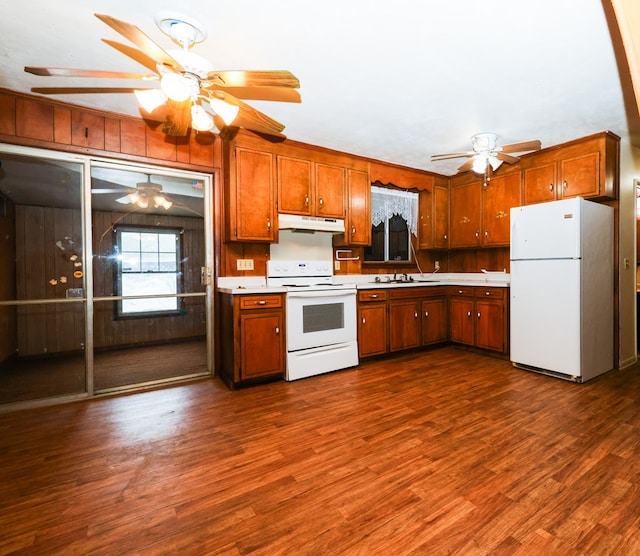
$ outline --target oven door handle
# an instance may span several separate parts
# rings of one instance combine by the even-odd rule
[[[287,292],[287,297],[294,298],[307,298],[330,297],[336,297],[355,296],[356,290],[338,290],[334,291],[328,290],[311,291],[303,292]]]

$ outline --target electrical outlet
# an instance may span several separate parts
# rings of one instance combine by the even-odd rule
[[[237,270],[253,270],[254,268],[254,260],[252,259],[238,259],[237,262]]]
[[[435,271],[439,270],[440,268],[440,262],[436,260],[434,264]]]
[[[340,269],[340,261],[336,260],[335,262],[334,260],[334,270],[339,271]]]

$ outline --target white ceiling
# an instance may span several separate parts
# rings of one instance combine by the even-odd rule
[[[180,0],[97,0],[86,2],[74,0],[4,2],[0,34],[0,87],[29,93],[31,87],[87,85],[104,86],[131,86],[132,82],[32,76],[22,70],[27,65],[147,72],[142,67],[100,40],[106,38],[129,44],[124,38],[92,15],[100,12],[134,24],[167,50],[176,46],[155,26],[154,15],[161,10],[173,10],[199,20],[208,30],[208,38],[191,50],[210,60],[217,69],[288,69],[300,79],[302,104],[246,101],[287,126],[284,132],[290,139],[443,174],[453,174],[463,160],[431,162],[430,155],[470,149],[470,136],[483,130],[497,133],[501,144],[540,139],[545,147],[608,129],[626,139],[629,135],[621,83],[601,0],[455,0],[437,1],[395,0],[324,0],[320,3],[297,0]],[[139,116],[136,100],[132,94],[64,95],[58,99],[109,111]]]

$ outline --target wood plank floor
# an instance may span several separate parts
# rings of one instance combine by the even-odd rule
[[[502,554],[517,555],[640,554],[640,367],[613,372],[581,385],[511,368],[511,363],[450,347],[368,363],[352,369],[290,383],[282,382],[231,392],[216,378],[164,389],[0,415],[0,554],[134,554],[307,555]]]

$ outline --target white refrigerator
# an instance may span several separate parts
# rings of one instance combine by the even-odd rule
[[[580,198],[571,199],[512,208],[510,215],[511,234],[510,255],[510,358],[515,366],[579,382],[584,382],[612,369],[614,364],[613,343],[613,298],[614,294],[613,273],[613,208]]]

